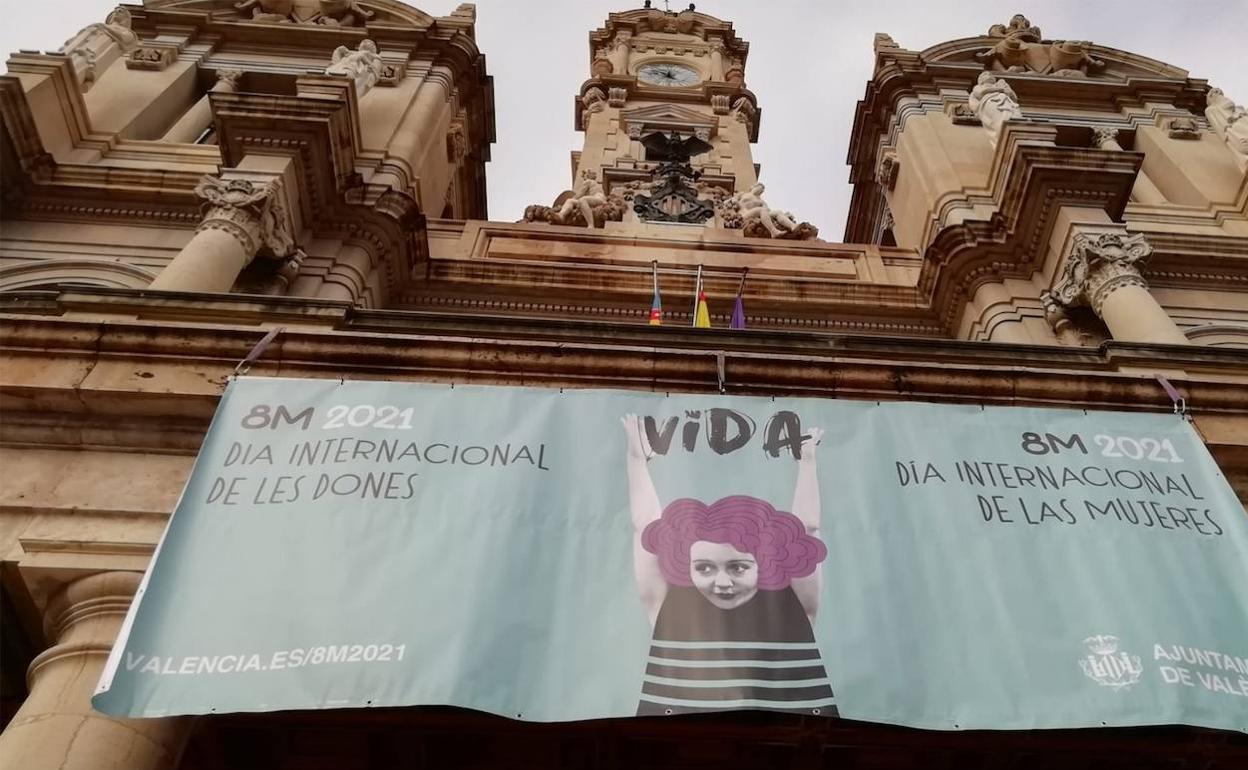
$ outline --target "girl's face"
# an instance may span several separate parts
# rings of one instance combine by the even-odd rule
[[[697,590],[711,603],[719,609],[729,610],[741,606],[753,598],[758,590],[758,566],[753,554],[740,552],[730,545],[705,541],[695,541],[690,548],[690,577]]]

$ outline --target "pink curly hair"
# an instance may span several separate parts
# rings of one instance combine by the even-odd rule
[[[690,575],[690,548],[697,541],[727,544],[739,551],[752,554],[758,563],[759,589],[780,590],[788,587],[793,579],[811,575],[828,554],[823,542],[807,533],[800,519],[788,512],[778,510],[764,500],[744,495],[723,498],[709,505],[695,499],[684,498],[673,501],[664,510],[660,519],[650,523],[642,532],[641,541],[643,548],[658,557],[661,572],[668,583],[675,586],[692,586]]]

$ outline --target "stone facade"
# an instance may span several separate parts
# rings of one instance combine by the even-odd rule
[[[1248,190],[1240,144],[1243,109],[1177,67],[1090,43],[1050,42],[1025,18],[917,53],[877,35],[875,72],[857,112],[849,157],[855,193],[843,244],[825,240],[799,216],[771,205],[751,159],[763,112],[745,80],[749,47],[727,22],[693,11],[626,10],[595,31],[571,118],[585,136],[564,192],[538,190],[524,222],[489,221],[483,173],[494,136],[492,85],[474,41],[472,5],[436,18],[400,2],[147,0],[81,31],[60,54],[15,53],[0,81],[4,218],[0,242],[0,468],[0,546],[5,664],[0,764],[37,770],[222,770],[227,767],[451,767],[437,731],[482,746],[480,767],[628,767],[652,765],[640,747],[665,740],[737,746],[728,756],[760,766],[816,767],[839,751],[872,767],[906,767],[899,746],[958,765],[984,755],[975,741],[930,743],[910,730],[731,718],[680,727],[647,723],[561,732],[563,753],[540,753],[549,731],[438,713],[285,715],[121,722],[91,712],[87,703],[108,647],[172,509],[225,383],[262,336],[281,327],[252,374],[793,395],[1149,411],[1173,409],[1159,376],[1174,386],[1240,499],[1248,499]],[[659,329],[647,325],[654,262],[666,297],[688,297],[701,264],[715,327],[725,327],[744,270],[748,332],[689,330],[688,310],[674,306]],[[1175,745],[1163,734],[1135,740],[1110,734],[1056,744],[1001,737],[999,751],[1113,755],[1104,767],[1136,767]],[[1190,730],[1177,739],[1195,767],[1213,767],[1243,745]],[[27,678],[12,674],[14,657],[30,665]]]

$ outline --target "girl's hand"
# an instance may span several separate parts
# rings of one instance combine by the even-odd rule
[[[808,433],[803,439],[800,449],[800,461],[805,462],[814,462],[816,450],[824,435],[825,431],[817,427],[812,427],[808,429]]]
[[[646,435],[642,419],[634,414],[628,414],[621,418],[621,423],[625,431],[628,456],[631,459],[649,460],[653,454]]]

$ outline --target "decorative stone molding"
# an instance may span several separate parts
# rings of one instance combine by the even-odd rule
[[[362,98],[371,88],[379,82],[384,70],[384,64],[375,42],[370,39],[362,40],[355,52],[345,46],[339,46],[333,53],[332,62],[325,70],[326,75],[347,77],[354,81],[358,99]]]
[[[885,189],[890,191],[893,190],[896,184],[900,169],[899,162],[895,153],[888,152],[881,157],[876,173],[876,181]]]
[[[1008,82],[995,76],[990,72],[982,72],[979,77],[976,85],[971,91],[968,103],[969,107],[979,119],[981,124],[988,133],[991,143],[995,146],[1005,122],[1023,118],[1023,114],[1014,91]]]
[[[176,48],[165,46],[142,46],[130,52],[125,61],[127,69],[140,70],[161,71],[177,60],[178,52]]]
[[[1041,298],[1047,308],[1050,304],[1066,308],[1082,305],[1090,306],[1099,317],[1105,299],[1118,289],[1128,286],[1148,287],[1140,271],[1154,251],[1143,234],[1101,233],[1095,235],[1079,234],[1075,237],[1073,250],[1066,263],[1062,278],[1052,290],[1044,293]]]
[[[725,115],[729,114],[731,107],[730,99],[728,95],[718,94],[711,97],[711,104],[714,114],[721,115]]]
[[[1179,117],[1173,119],[1168,122],[1167,127],[1169,137],[1173,139],[1186,140],[1198,140],[1200,137],[1200,128],[1195,119],[1190,117]]]
[[[293,255],[295,248],[292,221],[283,204],[281,183],[275,180],[262,185],[243,179],[226,180],[206,174],[195,188],[196,195],[205,201],[203,218],[197,230],[222,230],[238,240],[246,254],[285,259]]]
[[[877,53],[886,49],[900,49],[900,47],[890,35],[885,33],[875,33],[873,41],[873,51]]]
[[[628,92],[627,88],[621,87],[610,87],[608,94],[608,105],[614,108],[620,108],[625,106],[628,96]]]
[[[127,55],[139,47],[139,37],[132,29],[132,15],[126,8],[119,6],[108,15],[103,23],[94,23],[85,27],[63,45],[60,52],[68,56],[82,91],[86,92],[93,86],[100,74],[114,61],[122,55]]]
[[[642,137],[644,129],[644,124],[640,123],[627,123],[627,134],[631,140],[640,140]]]
[[[1060,77],[1083,77],[1104,69],[1106,63],[1091,56],[1089,43],[1082,41],[1057,41],[1045,43],[1040,29],[1032,25],[1026,17],[1020,14],[1014,16],[1007,25],[997,24],[989,29],[987,37],[1001,39],[991,49],[975,55],[988,70],[1049,75]]]
[[[711,137],[710,131],[710,127],[697,127],[694,131],[694,136],[698,139],[705,142],[709,142]]]

